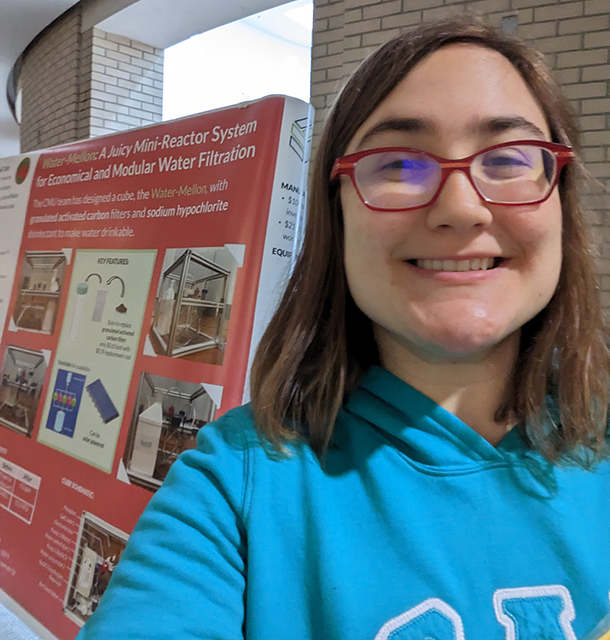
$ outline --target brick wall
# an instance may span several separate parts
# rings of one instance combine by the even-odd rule
[[[600,281],[603,305],[610,318],[610,196],[606,190],[610,187],[610,0],[370,0],[315,0],[312,58],[312,103],[316,109],[316,122],[314,130],[314,149],[319,137],[326,112],[345,80],[361,61],[380,44],[414,24],[465,12],[482,14],[493,24],[502,25],[530,42],[544,53],[578,116],[582,134],[584,160],[592,178],[585,186],[585,203],[591,214],[591,234],[598,247]]]
[[[81,14],[78,6],[73,10],[66,13],[53,23],[30,47],[24,57],[19,82],[22,94],[22,124],[20,129],[21,151],[25,152],[70,141],[77,139],[79,126],[80,61],[81,51],[80,24]]]
[[[26,152],[73,141],[160,122],[162,118],[163,51],[138,42],[93,28],[81,34],[81,5],[76,5],[48,27],[30,46],[24,55],[19,82],[22,94],[21,152]]]
[[[163,50],[94,28],[83,34],[83,42],[88,52],[86,79],[82,82],[83,98],[81,104],[84,130],[89,132],[84,137],[92,137],[156,123],[162,121],[163,59]]]

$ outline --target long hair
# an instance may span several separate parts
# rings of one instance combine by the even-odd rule
[[[473,17],[462,17],[422,25],[389,41],[361,63],[340,94],[327,120],[316,156],[308,205],[308,216],[303,247],[280,304],[261,341],[252,368],[251,389],[254,414],[260,431],[279,449],[285,441],[303,437],[319,455],[329,444],[337,413],[369,366],[380,362],[370,320],[355,305],[347,285],[344,264],[344,232],[338,185],[329,183],[333,161],[342,155],[357,130],[415,65],[436,50],[454,43],[471,43],[497,51],[512,63],[531,90],[547,119],[553,141],[571,145],[578,152],[578,132],[569,107],[540,53]],[[530,445],[550,460],[573,459],[587,467],[605,453],[609,358],[596,283],[594,260],[588,245],[584,216],[577,195],[577,184],[582,165],[577,161],[563,170],[559,185],[563,214],[562,267],[558,286],[548,306],[521,329],[520,353],[495,418],[500,421],[510,418],[518,420]],[[549,393],[559,411],[554,418],[548,408]]]

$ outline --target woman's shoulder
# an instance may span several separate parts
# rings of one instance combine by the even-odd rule
[[[253,413],[250,405],[246,404],[232,409],[213,421],[203,426],[199,431],[197,437],[197,446],[182,453],[170,470],[175,474],[174,466],[178,469],[185,466],[195,472],[216,475],[226,475],[235,478],[237,468],[246,466],[255,451],[264,450],[264,444],[257,430]],[[171,479],[169,474],[166,483]]]
[[[218,455],[224,454],[230,459],[236,460],[260,456],[271,461],[290,458],[290,452],[294,447],[289,444],[280,451],[269,441],[258,427],[251,404],[248,403],[231,409],[219,418],[200,429],[198,433],[196,451],[205,455],[213,454]]]
[[[250,403],[231,409],[220,417],[201,428],[198,433],[197,444],[197,449],[206,451],[208,447],[208,442],[212,441],[236,452],[245,452],[248,448],[262,445],[256,427],[254,415]]]
[[[306,443],[302,441],[287,443],[279,450],[258,430],[251,405],[247,404],[230,410],[219,418],[199,429],[197,440],[197,447],[183,452],[172,466],[164,484],[166,494],[173,486],[200,486],[204,479],[219,485],[234,504],[244,504],[256,476],[257,485],[266,484],[265,479],[274,476],[290,474],[305,461],[310,462],[317,459]]]
[[[215,446],[222,448],[235,457],[261,457],[271,463],[278,462],[286,462],[297,457],[314,455],[304,429],[294,429],[294,437],[281,441],[278,446],[271,442],[257,423],[251,404],[249,403],[231,409],[216,420],[199,429],[197,441],[197,451],[204,453],[211,453]]]

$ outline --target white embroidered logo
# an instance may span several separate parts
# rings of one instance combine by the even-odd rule
[[[386,623],[375,636],[375,640],[392,640],[412,638],[447,640],[465,640],[463,625],[460,617],[455,610],[443,601],[436,598],[431,598]]]
[[[575,610],[571,596],[567,588],[561,585],[539,586],[497,590],[493,596],[493,605],[497,620],[504,627],[506,640],[538,640],[542,637],[554,640],[577,640],[571,624],[575,617]],[[465,640],[464,626],[460,615],[448,604],[437,598],[430,598],[386,623],[378,632],[374,640]]]
[[[506,629],[506,640],[527,640],[541,637],[541,633],[548,633],[551,629],[556,632],[552,636],[562,640],[577,640],[571,625],[575,617],[575,612],[570,593],[564,586],[558,585],[542,586],[499,590],[494,593],[493,599],[496,616],[499,621]],[[527,615],[536,612],[535,616]],[[540,625],[545,625],[543,630]]]

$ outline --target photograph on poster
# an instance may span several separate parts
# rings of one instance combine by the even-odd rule
[[[1,377],[0,398],[0,424],[30,437],[33,429],[35,416],[37,411],[47,367],[45,359],[42,352],[11,345],[7,345],[5,351],[0,372]]]
[[[165,255],[162,273],[155,303],[155,308],[150,337],[155,353],[175,358],[183,358],[191,361],[218,365],[222,365],[226,346],[228,328],[238,263],[227,247],[208,247],[189,249],[168,249]]]
[[[213,419],[217,407],[203,385],[174,379],[148,373],[142,373],[133,415],[130,425],[124,459],[125,468],[132,483],[154,491],[160,487],[168,472],[171,465],[181,453],[187,449],[196,447],[196,439],[198,431]]]
[[[80,523],[79,532],[64,601],[64,613],[79,626],[83,626],[98,606],[115,568],[125,548],[129,535],[88,512],[83,512]]]
[[[60,296],[66,268],[66,257],[62,251],[51,251],[49,252],[27,252],[24,257],[17,300],[13,313],[13,319],[16,327],[30,331],[48,334],[53,334],[59,306]]]

